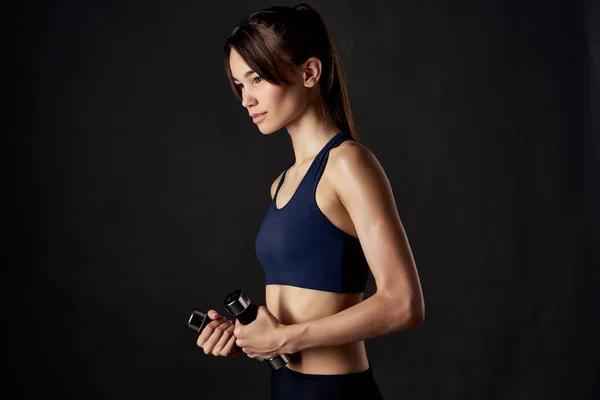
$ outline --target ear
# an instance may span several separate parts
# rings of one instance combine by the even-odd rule
[[[318,58],[314,57],[310,57],[304,64],[303,69],[303,83],[305,87],[313,87],[317,85],[319,81],[322,71],[322,63]]]

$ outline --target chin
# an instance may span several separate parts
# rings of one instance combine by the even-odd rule
[[[262,126],[259,124],[257,126],[260,132],[264,135],[268,135],[272,134],[276,132],[281,128],[274,129],[273,127],[266,126]]]

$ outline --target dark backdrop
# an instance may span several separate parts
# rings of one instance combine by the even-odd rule
[[[269,5],[295,2],[105,1],[54,1],[13,5],[5,10],[10,65],[17,67],[6,77],[11,96],[6,126],[5,235],[3,256],[5,377],[16,390],[14,398],[31,398],[35,395],[77,399],[268,398],[269,369],[244,357],[220,358],[204,355],[185,323],[193,307],[220,309],[222,298],[234,288],[244,288],[255,301],[264,304],[263,272],[254,254],[254,240],[270,199],[269,185],[294,156],[286,130],[263,137],[229,89],[222,63],[222,43],[236,20]],[[598,4],[563,1],[508,0],[447,2],[441,0],[414,2],[376,1],[314,2],[332,31],[344,68],[359,135],[386,169],[419,270],[426,303],[426,321],[418,328],[367,341],[368,354],[385,399],[548,399],[591,398],[598,394],[597,374],[598,298],[598,146]],[[375,291],[372,275],[365,298]]]

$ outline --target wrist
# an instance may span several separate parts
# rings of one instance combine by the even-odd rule
[[[305,329],[304,324],[300,323],[299,324],[283,325],[282,328],[282,337],[281,354],[294,354],[300,352],[302,349],[300,339]]]

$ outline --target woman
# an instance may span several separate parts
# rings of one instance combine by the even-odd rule
[[[276,6],[262,10],[239,22],[227,40],[225,47],[225,68],[233,89],[260,131],[267,135],[286,127],[292,141],[296,161],[282,172],[271,185],[271,202],[256,239],[256,253],[265,272],[266,306],[259,305],[257,319],[249,325],[234,324],[213,310],[208,310],[212,321],[198,338],[197,344],[208,354],[227,356],[236,354],[235,343],[250,357],[270,358],[280,354],[289,355],[289,364],[271,374],[271,399],[343,399],[359,396],[368,399],[382,399],[365,351],[364,340],[418,326],[424,319],[424,303],[416,266],[400,220],[387,176],[374,155],[357,141],[341,67],[329,34],[318,12],[305,2],[292,7]],[[362,301],[369,269],[376,281],[376,294]]]

